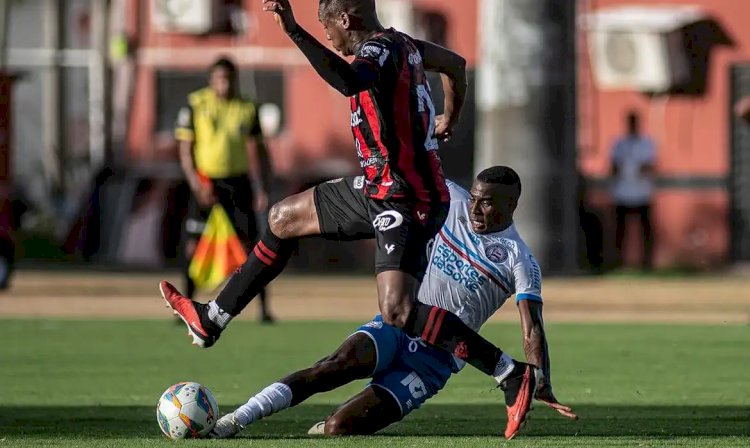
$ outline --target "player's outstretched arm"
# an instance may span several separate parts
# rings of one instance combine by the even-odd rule
[[[523,346],[527,361],[531,364],[541,369],[546,380],[549,381],[550,377],[550,365],[548,353],[548,347],[545,335],[542,314],[542,302],[526,300],[520,300],[518,304],[521,320],[523,336]]]
[[[423,63],[426,70],[440,73],[445,96],[444,103],[444,114],[437,120],[436,135],[439,139],[449,137],[453,127],[457,123],[466,98],[467,88],[466,61],[463,57],[452,51],[430,42],[417,40],[416,42],[423,59]]]
[[[544,329],[542,313],[542,303],[529,300],[519,300],[518,305],[521,318],[524,351],[528,362],[538,367],[541,372],[537,374],[539,382],[535,398],[545,403],[567,418],[576,419],[578,418],[571,408],[559,403],[552,392],[550,377],[550,364],[548,348]]]
[[[276,19],[282,29],[292,40],[302,52],[316,71],[327,83],[347,97],[368,89],[378,77],[377,69],[370,64],[359,61],[350,64],[318,41],[298,24],[294,18],[289,0],[263,0],[264,10],[276,14]]]

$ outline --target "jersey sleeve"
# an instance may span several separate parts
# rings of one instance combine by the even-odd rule
[[[456,183],[450,180],[446,180],[446,184],[449,190],[450,197],[452,202],[465,202],[469,200],[470,196],[467,190],[466,190]]]
[[[195,140],[193,114],[193,109],[190,105],[186,105],[179,110],[174,133],[175,137],[178,141],[187,141],[191,142]]]
[[[532,254],[521,252],[513,270],[515,279],[516,299],[516,303],[522,300],[528,300],[538,302],[542,302],[541,287],[542,280],[541,271],[537,262]]]
[[[367,63],[373,66],[379,71],[393,67],[395,67],[394,60],[394,56],[395,56],[385,41],[376,39],[372,39],[362,44],[357,52],[354,63],[359,62]]]

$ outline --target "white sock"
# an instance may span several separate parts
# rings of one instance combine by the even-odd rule
[[[513,359],[509,356],[507,354],[503,353],[501,357],[496,366],[494,373],[494,377],[499,385],[511,372],[512,372],[515,366]]]
[[[208,304],[208,317],[210,321],[211,321],[223,330],[228,324],[232,319],[234,317],[227,313],[218,306],[215,301],[210,301]]]
[[[281,383],[274,383],[269,386],[253,397],[245,404],[234,411],[235,418],[240,425],[244,427],[256,421],[290,407],[292,399],[292,391],[288,385]]]

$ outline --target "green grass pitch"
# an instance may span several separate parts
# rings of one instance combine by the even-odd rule
[[[236,321],[212,350],[200,350],[191,346],[183,328],[169,321],[116,321],[2,320],[3,333],[11,339],[0,347],[0,447],[173,447],[306,446],[473,447],[477,446],[550,447],[750,446],[750,330],[747,326],[629,325],[550,325],[548,329],[553,363],[552,380],[559,399],[574,406],[581,418],[576,422],[567,421],[538,403],[523,434],[509,443],[500,438],[505,422],[501,393],[482,375],[470,368],[453,378],[439,395],[400,423],[373,437],[323,439],[307,437],[306,429],[329,414],[341,401],[362,388],[364,381],[314,398],[305,404],[256,423],[234,440],[222,441],[203,440],[172,442],[162,437],[155,418],[155,404],[161,392],[175,382],[189,380],[205,383],[214,393],[224,414],[267,384],[328,354],[356,327],[358,323],[284,322],[271,327]],[[518,325],[491,324],[482,333],[517,356],[521,355]]]

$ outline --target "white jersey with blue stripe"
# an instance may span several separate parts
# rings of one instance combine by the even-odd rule
[[[445,309],[455,314],[476,332],[498,310],[511,295],[516,294],[516,300],[531,300],[541,302],[541,271],[533,255],[513,225],[500,232],[485,234],[475,234],[471,228],[468,205],[470,194],[455,183],[448,181],[451,197],[450,210],[446,221],[430,249],[430,258],[426,274],[417,297],[420,302]]]

